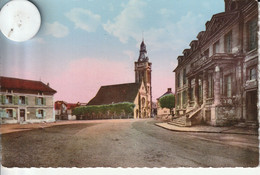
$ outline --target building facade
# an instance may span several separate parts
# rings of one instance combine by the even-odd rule
[[[248,125],[258,125],[258,112],[257,108],[258,88],[258,39],[257,35],[258,29],[258,5],[256,0],[225,0],[225,12],[213,15],[210,21],[206,22],[206,30],[199,33],[196,40],[191,41],[190,48],[183,51],[183,55],[178,57],[178,65],[175,70],[176,114],[181,118],[185,126],[204,123],[215,126],[219,126],[230,125],[242,122]]]
[[[39,81],[26,80],[14,78],[4,77],[0,77],[0,122],[4,124],[5,123],[28,123],[47,122],[51,122],[55,121],[54,110],[54,106],[53,95],[57,92],[51,88],[47,85]]]
[[[151,117],[152,113],[152,98],[151,75],[151,66],[153,64],[149,62],[149,58],[147,56],[146,44],[142,41],[140,48],[139,56],[138,61],[135,62],[135,82],[133,83],[120,84],[103,86],[101,87],[94,98],[89,101],[88,105],[108,105],[118,103],[123,103],[125,102],[134,103],[135,105],[132,118],[147,118]]]
[[[82,105],[78,102],[79,103],[68,103],[64,101],[56,101],[55,104],[55,116],[56,120],[76,120],[76,116],[72,114],[73,109],[79,106],[80,106]]]
[[[172,89],[170,88],[168,88],[166,92],[161,96],[158,98],[157,99],[157,106],[156,104],[157,108],[157,116],[158,118],[162,118],[167,116],[172,115],[173,110],[171,113],[170,109],[166,108],[161,108],[160,103],[160,99],[165,96],[168,95],[175,95],[172,93]]]

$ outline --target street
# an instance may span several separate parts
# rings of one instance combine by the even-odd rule
[[[207,133],[177,132],[167,130],[154,125],[157,120],[151,119],[146,119],[136,120],[127,119],[125,120],[102,120],[78,122],[71,124],[58,125],[49,127],[34,129],[2,134],[2,164],[6,167],[253,167],[258,166],[259,161],[258,136],[250,135],[228,134]]]

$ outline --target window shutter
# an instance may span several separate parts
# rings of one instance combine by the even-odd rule
[[[0,109],[0,118],[3,118],[4,114],[3,116],[3,109]]]
[[[4,103],[3,102],[3,95],[0,95],[0,104]]]
[[[18,100],[19,100],[18,96],[13,96],[14,100],[14,104],[17,105],[18,105]]]
[[[47,117],[46,116],[46,111],[44,109],[43,114],[43,118]]]
[[[36,108],[36,115],[37,119],[39,115],[38,113],[38,110]]]
[[[4,104],[6,104],[6,96],[3,95],[2,102]]]
[[[35,97],[35,105],[38,105],[38,99],[39,98]]]
[[[17,110],[13,109],[13,118],[16,118],[16,111]]]
[[[25,97],[25,104],[28,105],[28,97]]]
[[[46,105],[46,98],[43,98],[43,105]]]
[[[3,114],[3,118],[8,118],[8,116],[5,109],[4,111],[3,109],[2,116]]]

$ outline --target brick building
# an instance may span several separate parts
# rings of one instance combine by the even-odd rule
[[[218,126],[230,125],[243,122],[246,125],[251,125],[258,126],[257,94],[258,86],[257,74],[258,72],[258,39],[257,35],[258,29],[258,5],[256,0],[225,0],[225,10],[224,12],[213,15],[210,21],[206,22],[206,29],[197,35],[197,40],[190,41],[190,48],[184,50],[182,55],[178,57],[178,66],[174,69],[175,74],[176,86],[175,90],[176,94],[176,112],[179,117],[173,123],[182,121],[183,126],[187,126],[204,123],[211,125]]]

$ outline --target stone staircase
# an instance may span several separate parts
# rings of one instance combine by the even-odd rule
[[[181,116],[176,118],[173,118],[171,122],[168,122],[168,124],[175,125],[175,126],[184,127],[191,126],[187,120],[187,119],[186,115]]]
[[[188,127],[192,125],[191,120],[192,117],[194,117],[202,110],[203,106],[202,106],[198,108],[188,109],[187,110],[187,111],[185,115],[179,117],[173,118],[171,122],[168,122],[168,124],[169,124],[181,127]]]
[[[186,116],[190,119],[196,115],[197,113],[201,111],[204,106],[202,106],[198,108],[193,110],[186,114]]]

